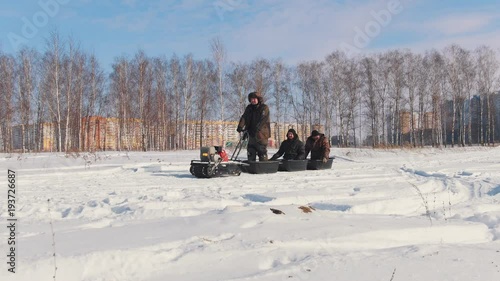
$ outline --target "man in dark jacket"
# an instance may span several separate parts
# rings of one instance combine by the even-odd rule
[[[320,134],[317,130],[313,130],[310,137],[307,139],[305,147],[305,158],[311,151],[311,160],[321,160],[325,163],[329,160],[330,147],[329,143],[324,134]]]
[[[259,161],[267,161],[267,147],[268,139],[270,136],[270,124],[269,109],[267,105],[263,103],[263,99],[260,93],[253,92],[248,95],[248,99],[250,103],[246,108],[240,119],[237,129],[238,132],[247,131],[249,136],[249,140],[247,148],[248,161],[256,161],[256,156],[259,155]]]
[[[287,133],[287,139],[282,142],[279,149],[277,153],[272,156],[271,160],[276,160],[284,154],[283,159],[288,160],[300,160],[305,159],[305,154],[304,145],[302,141],[300,141],[296,132],[294,129],[289,129]]]

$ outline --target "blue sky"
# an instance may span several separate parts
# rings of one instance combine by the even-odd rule
[[[337,49],[366,53],[398,48],[409,48],[417,52],[433,48],[440,49],[452,43],[471,49],[483,44],[496,49],[500,48],[500,2],[491,0],[479,1],[453,0],[360,0],[356,1],[342,0],[177,0],[173,1],[145,0],[19,0],[15,1],[3,1],[0,13],[0,50],[12,54],[23,43],[40,51],[45,50],[45,38],[56,28],[64,39],[70,36],[78,40],[86,51],[95,53],[105,69],[109,70],[114,58],[122,55],[131,56],[141,48],[150,56],[165,55],[169,57],[174,53],[180,56],[191,53],[198,59],[211,57],[209,43],[212,38],[220,37],[226,47],[229,61],[250,61],[259,57],[270,58],[281,58],[290,65],[307,60],[321,60],[329,53]]]

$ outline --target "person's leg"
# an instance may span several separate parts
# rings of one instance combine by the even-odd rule
[[[247,157],[248,161],[256,161],[256,158],[258,150],[256,146],[257,144],[255,138],[250,137],[249,140],[247,148]]]
[[[261,144],[259,142],[257,152],[259,157],[259,161],[266,161],[268,160],[267,151],[267,145]]]

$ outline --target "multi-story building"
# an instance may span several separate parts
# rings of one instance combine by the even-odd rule
[[[203,128],[200,121],[188,121],[187,124],[184,137],[187,139],[186,149],[196,149],[202,146],[230,146],[239,140],[239,136],[236,130],[238,122],[223,121],[225,122],[217,121],[203,121]]]
[[[22,126],[23,125],[17,125],[12,127],[12,140],[13,150],[26,151],[38,150],[48,152],[57,151],[57,140],[56,135],[57,129],[54,123],[45,122],[40,124],[38,128],[34,125],[30,124]],[[41,140],[40,141],[40,147],[36,147],[37,139]],[[62,136],[62,141],[64,141],[64,133]],[[24,143],[23,140],[23,135],[24,137]]]
[[[203,125],[198,121],[189,120],[184,124],[176,124],[170,123],[161,128],[153,126],[147,127],[138,119],[131,119],[124,120],[99,116],[91,116],[81,118],[81,128],[74,146],[84,151],[119,150],[166,149],[198,149],[202,146],[219,146],[234,147],[241,137],[236,130],[238,122],[225,122],[206,120]],[[24,150],[57,151],[58,141],[57,127],[55,123],[42,123],[38,129],[33,125],[24,125],[24,133],[21,125],[13,127],[13,139],[14,149],[23,150],[23,134],[25,139],[24,144]],[[286,132],[291,128],[295,129],[301,140],[305,140],[309,136],[311,131],[315,129],[323,132],[323,127],[319,125],[307,125],[292,123],[278,123],[274,122],[270,124],[271,130],[268,146],[275,148],[286,138]],[[65,143],[65,131],[61,126],[61,144]],[[64,150],[64,144],[60,147]]]
[[[429,130],[430,130],[434,128],[434,113],[432,112],[426,112],[424,114],[424,118],[423,122],[424,124],[424,128],[422,129]]]
[[[82,118],[82,129],[81,133],[83,140],[82,149],[87,150],[116,150],[120,149],[127,150],[140,150],[142,147],[141,123],[139,119],[128,119],[121,124],[119,118],[109,118],[96,116]]]
[[[419,117],[419,115],[416,111],[412,114],[408,111],[401,111],[400,114],[401,134],[406,134],[410,133],[412,126],[412,121],[413,123],[413,129],[418,130],[416,129],[421,129]],[[425,114],[424,117],[425,119]]]

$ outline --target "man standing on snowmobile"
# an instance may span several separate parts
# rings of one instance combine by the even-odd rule
[[[303,142],[299,140],[298,136],[295,130],[293,128],[288,130],[287,135],[287,139],[282,142],[279,149],[277,153],[274,154],[270,160],[276,160],[284,154],[283,159],[288,160],[300,160],[305,159],[305,153],[304,146]]]
[[[327,139],[324,134],[320,134],[317,130],[313,130],[310,137],[306,140],[305,149],[305,158],[311,151],[311,160],[322,160],[324,164],[328,161],[329,157],[330,149],[330,145]]]
[[[250,103],[246,108],[245,111],[241,117],[237,129],[238,132],[248,131],[249,139],[247,149],[247,156],[249,161],[256,161],[256,156],[258,155],[260,161],[267,161],[267,149],[268,139],[270,136],[270,122],[269,109],[267,105],[263,103],[263,99],[260,93],[252,92],[247,96]]]

